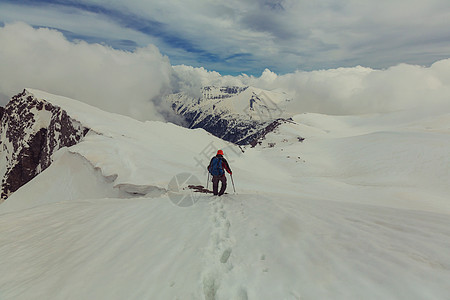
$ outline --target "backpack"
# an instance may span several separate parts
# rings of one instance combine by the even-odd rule
[[[216,176],[220,176],[224,175],[224,172],[222,164],[222,159],[221,159],[218,157],[213,157],[211,161],[211,163],[209,171],[211,175]]]

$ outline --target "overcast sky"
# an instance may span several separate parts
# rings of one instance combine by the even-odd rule
[[[430,66],[433,62],[450,57],[450,0],[234,0],[153,0],[149,1],[137,0],[0,0],[0,25],[21,21],[35,27],[49,27],[59,30],[70,40],[84,40],[90,43],[101,43],[117,49],[132,50],[154,44],[170,61],[171,65],[182,64],[234,75],[244,73],[258,76],[267,68],[278,74],[342,67],[351,67],[359,65],[376,69],[386,68],[402,63]]]

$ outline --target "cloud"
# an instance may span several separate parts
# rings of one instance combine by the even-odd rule
[[[0,88],[0,94],[12,96],[27,87],[34,88],[80,100],[105,110],[131,116],[143,120],[160,120],[164,118],[159,114],[161,94],[169,88],[172,69],[168,58],[161,55],[157,48],[151,45],[144,48],[139,48],[132,52],[117,50],[98,44],[89,44],[85,42],[70,42],[58,31],[46,29],[35,29],[23,23],[17,23],[0,27]]]
[[[181,92],[191,95],[193,97],[201,97],[201,88],[207,86],[245,86],[241,78],[228,75],[223,77],[220,73],[213,71],[209,71],[204,68],[197,68],[190,66],[183,65],[173,66],[174,71],[172,83],[172,92],[176,93]]]
[[[427,67],[416,65],[402,64],[381,70],[376,70],[360,66],[351,68],[340,68],[307,72],[301,71],[283,75],[278,75],[267,69],[258,77],[240,76],[241,81],[246,84],[268,89],[280,89],[289,93],[294,99],[288,108],[292,114],[296,113],[313,112],[336,115],[366,114],[391,112],[403,110],[436,108],[450,113],[450,103],[448,95],[450,95],[450,59],[443,59]]]
[[[23,22],[31,25],[36,28],[43,27],[55,29],[63,33],[65,37],[72,41],[77,40],[83,40],[92,43],[100,43],[112,46],[113,48],[120,49],[133,50],[139,47],[144,47],[149,44],[155,44],[157,38],[140,32],[119,24],[113,16],[102,14],[101,13],[82,9],[76,6],[64,6],[60,4],[55,4],[51,5],[50,2],[55,3],[55,1],[20,1],[20,4],[16,1],[8,1],[4,2],[0,2],[0,19],[5,23]],[[62,0],[58,3],[64,3]]]
[[[290,73],[299,70],[315,70],[362,65],[376,69],[381,69],[402,63],[429,65],[448,56],[450,29],[447,23],[450,18],[450,2],[446,0],[421,1],[417,0],[347,1],[330,0],[308,1],[286,0],[231,0],[227,1],[165,0],[144,1],[138,0],[121,1],[115,0],[58,0],[20,1],[7,0],[0,2],[0,22],[24,21],[35,26],[57,28],[65,31],[69,38],[79,38],[94,42],[100,42],[127,50],[153,44],[175,64],[191,65],[218,71],[223,74],[260,74],[266,67],[280,74]]]

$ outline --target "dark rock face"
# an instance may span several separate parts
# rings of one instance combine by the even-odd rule
[[[39,100],[25,90],[23,92],[13,97],[2,112],[3,116],[0,125],[0,160],[6,164],[0,170],[2,178],[0,200],[4,200],[14,192],[48,167],[51,163],[51,155],[62,147],[68,147],[78,143],[84,136],[89,131],[78,122],[70,118],[64,110],[44,100]]]
[[[254,147],[259,144],[261,144],[261,140],[263,140],[267,134],[273,131],[279,127],[281,125],[290,122],[290,123],[294,123],[292,119],[293,118],[287,119],[280,119],[282,118],[275,120],[269,124],[261,130],[259,130],[257,134],[253,140],[251,140],[249,144],[253,147]],[[304,138],[298,138],[303,140],[298,140],[303,142]]]
[[[2,107],[0,107],[0,124],[1,126],[3,116],[4,114],[4,108]],[[1,150],[2,141],[0,138],[0,148]]]
[[[200,122],[196,122],[201,113],[202,112],[188,113],[182,114],[189,125],[191,129],[201,128],[222,139],[239,145],[246,145],[251,144],[254,140],[260,138],[261,132],[270,122],[265,122],[248,120],[244,121],[235,119],[225,118],[219,115],[209,115],[201,120]]]

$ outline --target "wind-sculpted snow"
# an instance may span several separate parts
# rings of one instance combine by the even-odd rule
[[[6,198],[49,166],[51,162],[51,155],[60,148],[72,146],[81,140],[88,130],[77,122],[70,118],[64,110],[42,99],[37,99],[30,91],[24,90],[23,92],[13,97],[4,110],[0,128],[0,138],[1,142],[0,159],[2,163],[0,174],[2,179],[1,190],[1,200]]]

